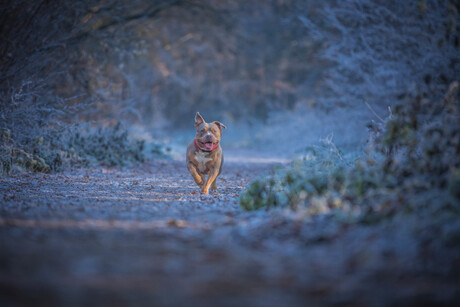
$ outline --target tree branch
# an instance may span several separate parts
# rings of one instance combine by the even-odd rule
[[[88,30],[78,34],[65,41],[66,44],[71,44],[80,40],[84,39],[88,37],[93,33],[102,31],[107,29],[113,26],[124,24],[134,20],[149,18],[153,18],[166,9],[174,6],[178,6],[186,3],[186,0],[173,0],[164,2],[159,5],[156,5],[152,7],[145,12],[140,13],[114,19],[104,23],[91,30]]]

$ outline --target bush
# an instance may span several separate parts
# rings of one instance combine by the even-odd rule
[[[331,138],[322,141],[322,145],[309,148],[302,160],[297,161],[290,167],[265,178],[252,182],[240,197],[240,205],[247,210],[280,206],[305,209],[308,216],[324,213],[356,218],[364,222],[370,222],[401,212],[413,211],[414,207],[449,208],[458,214],[460,210],[458,203],[460,195],[460,126],[458,122],[460,114],[459,83],[454,81],[443,99],[436,102],[426,99],[423,94],[414,95],[404,104],[397,107],[387,120],[379,124],[371,126],[371,142],[366,154],[359,157],[345,157],[334,145]],[[436,194],[436,202],[431,196]]]
[[[121,128],[120,123],[114,127],[100,127],[95,129],[87,128],[82,131],[77,131],[72,134],[68,142],[68,146],[72,155],[87,163],[92,161],[107,166],[124,165],[130,162],[144,162],[144,141],[132,140],[129,139],[127,130]]]
[[[136,140],[129,137],[128,131],[118,124],[113,127],[91,127],[87,125],[80,125],[72,127],[48,129],[41,130],[36,137],[32,138],[27,142],[18,142],[12,137],[9,129],[1,128],[0,135],[2,142],[0,146],[0,161],[2,174],[8,174],[12,171],[23,171],[27,170],[40,172],[59,171],[66,167],[76,167],[100,165],[111,166],[124,165],[144,161],[146,156],[144,140]],[[147,156],[166,156],[162,146],[158,144],[154,144]]]

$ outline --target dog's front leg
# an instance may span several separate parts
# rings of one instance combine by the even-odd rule
[[[193,163],[189,162],[187,165],[187,167],[189,171],[197,185],[201,188],[204,186],[204,176],[203,176],[199,173],[198,172],[196,167]]]
[[[216,179],[219,173],[219,168],[217,167],[213,169],[212,169],[207,179],[205,184],[203,186],[201,192],[206,195],[209,194],[209,189],[211,185]]]

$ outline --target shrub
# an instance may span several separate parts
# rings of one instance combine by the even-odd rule
[[[0,155],[1,171],[4,175],[14,171],[23,171],[27,170],[40,172],[59,171],[66,167],[76,167],[100,165],[111,166],[124,165],[144,161],[146,156],[151,157],[166,156],[162,146],[158,144],[152,144],[151,152],[146,153],[144,141],[134,139],[129,136],[128,131],[118,124],[113,127],[93,127],[81,124],[77,126],[62,128],[50,128],[39,131],[36,137],[32,138],[27,142],[18,142],[12,137],[9,129],[1,128],[0,134],[2,141],[0,145]]]
[[[268,177],[252,182],[240,197],[240,205],[248,211],[265,207],[283,206],[305,209],[308,216],[321,213],[336,214],[337,216],[356,217],[365,223],[401,212],[412,211],[415,203],[420,208],[427,206],[449,207],[458,202],[460,194],[460,126],[458,122],[460,114],[459,83],[454,81],[443,99],[436,102],[426,99],[423,94],[414,95],[404,104],[398,106],[386,121],[372,127],[371,134],[372,143],[366,154],[359,157],[344,157],[329,138],[323,140],[322,145],[309,148],[302,159],[296,162],[291,166]],[[460,208],[454,205],[454,211],[460,214]],[[435,202],[430,195],[437,194]]]
[[[120,123],[113,127],[99,127],[94,129],[88,128],[72,133],[68,142],[70,154],[82,160],[86,163],[93,161],[94,162],[109,166],[122,165],[131,162],[144,162],[144,141],[132,140],[129,139],[127,130],[121,128]]]

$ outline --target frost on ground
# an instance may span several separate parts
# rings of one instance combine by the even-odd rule
[[[319,215],[306,220],[300,211],[279,208],[249,212],[240,209],[237,197],[251,180],[277,167],[273,159],[244,161],[229,155],[219,182],[219,193],[208,196],[201,196],[182,160],[161,160],[135,167],[85,169],[53,174],[19,174],[0,179],[1,210],[0,215],[0,305],[31,304],[73,305],[96,304],[200,305],[303,306],[307,304],[408,304],[453,302],[460,299],[458,282],[460,257],[455,249],[441,248],[434,242],[414,240],[414,220],[407,216],[404,221],[388,220],[372,225],[339,223],[329,217]],[[417,231],[427,234],[437,233],[435,229],[420,224]]]

